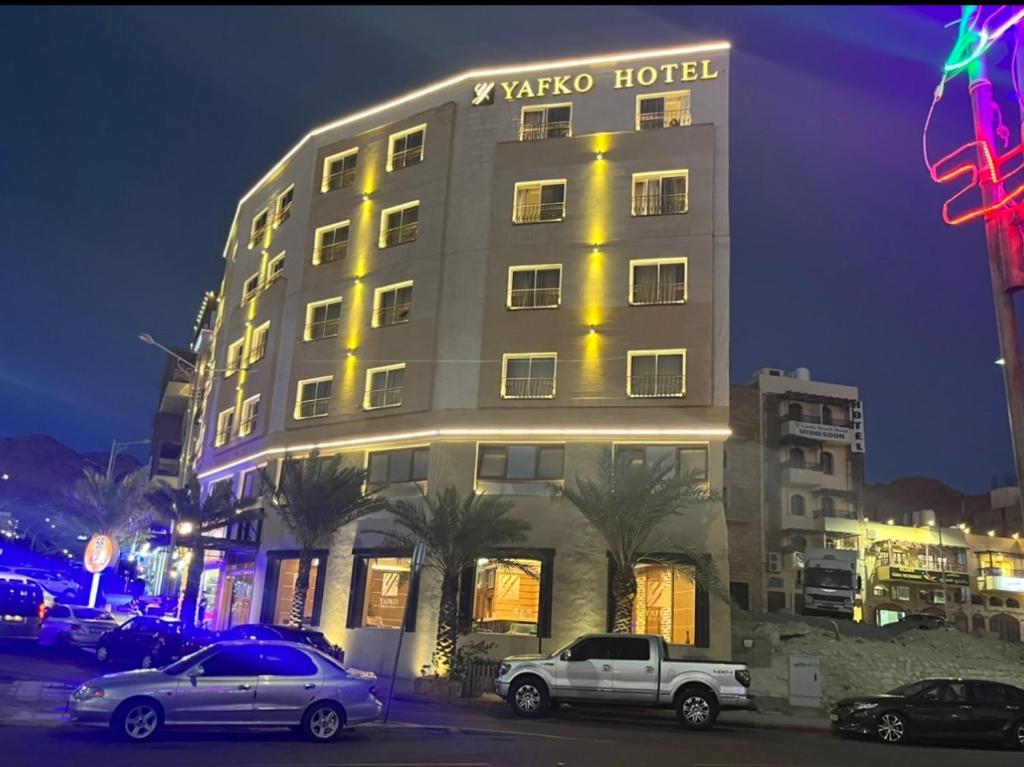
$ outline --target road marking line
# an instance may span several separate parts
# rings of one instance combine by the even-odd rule
[[[452,733],[457,732],[467,734],[479,733],[534,737],[559,740],[580,741],[603,743],[612,743],[617,741],[539,733],[527,731],[484,728],[454,725],[431,725],[399,722],[385,726],[381,724],[369,725],[363,725],[360,729],[385,729],[392,727],[415,729],[427,729],[440,730]]]

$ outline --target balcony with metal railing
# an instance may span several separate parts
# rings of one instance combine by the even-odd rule
[[[382,240],[385,247],[390,247],[410,242],[416,240],[418,229],[418,221],[390,228],[384,231]]]
[[[503,398],[510,399],[553,398],[555,391],[555,378],[542,378],[532,377],[530,378],[505,378],[503,385]]]
[[[347,255],[347,247],[348,243],[347,240],[342,242],[338,242],[317,247],[314,252],[314,263],[318,265],[341,260]]]
[[[520,141],[542,140],[552,138],[564,138],[572,136],[571,121],[544,121],[540,122],[533,121],[520,123]]]
[[[325,179],[323,191],[326,192],[333,191],[351,186],[354,182],[356,177],[356,168],[351,168],[329,174]]]
[[[255,414],[242,420],[239,425],[239,437],[249,436],[254,430],[258,414]]]
[[[404,303],[388,306],[382,306],[375,312],[374,323],[374,327],[381,327],[400,324],[408,322],[410,318],[411,303]]]
[[[293,203],[288,203],[277,212],[275,216],[275,226],[279,226],[289,219],[293,207]]]
[[[674,397],[683,397],[685,393],[685,375],[630,375],[629,380],[629,396],[643,398]]]
[[[262,340],[251,348],[248,358],[248,363],[252,364],[257,362],[265,356],[267,344],[267,339],[264,333]]]
[[[423,156],[423,146],[422,145],[396,152],[392,155],[391,162],[391,170],[397,170],[402,169],[422,162]]]
[[[679,108],[655,112],[644,112],[639,115],[638,128],[642,130],[670,127],[690,126],[692,122],[691,110]]]
[[[305,336],[306,340],[317,340],[330,337],[337,337],[340,325],[340,319],[326,319],[328,320],[315,321],[308,323],[305,328]]]
[[[366,409],[375,409],[398,406],[402,404],[403,386],[397,386],[395,387],[369,389],[366,394]]]
[[[659,282],[646,284],[633,284],[631,290],[631,303],[635,305],[649,305],[683,303],[686,297],[686,282]]]
[[[686,213],[688,209],[688,193],[676,193],[674,194],[660,194],[638,195],[633,197],[632,212],[634,216],[649,216],[679,214]]]
[[[513,219],[514,223],[523,224],[562,221],[565,216],[565,202],[557,202],[518,204],[514,206]]]
[[[511,289],[509,307],[515,309],[538,308],[557,308],[560,303],[560,287],[552,288],[531,288]]]
[[[268,227],[265,223],[263,226],[252,231],[249,241],[249,247],[252,248],[263,242]]]

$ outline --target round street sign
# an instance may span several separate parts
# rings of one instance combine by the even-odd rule
[[[116,562],[118,554],[118,548],[116,543],[110,536],[99,534],[93,536],[87,543],[83,559],[83,563],[86,570],[91,573],[96,574],[101,572],[112,564]]]

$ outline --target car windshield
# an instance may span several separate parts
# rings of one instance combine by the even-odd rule
[[[924,688],[932,683],[930,680],[923,680],[905,684],[890,691],[888,694],[905,696],[909,697],[917,694],[923,690]]]
[[[804,582],[806,586],[825,588],[839,588],[848,589],[852,587],[852,574],[848,571],[829,569],[809,568],[804,571]]]
[[[195,665],[200,663],[217,649],[216,647],[207,647],[184,657],[160,669],[163,673],[173,676],[180,675]]]
[[[75,618],[86,620],[108,620],[112,621],[113,617],[108,613],[106,611],[92,608],[73,608],[73,614]]]

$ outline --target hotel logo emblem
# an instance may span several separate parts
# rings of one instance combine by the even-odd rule
[[[490,105],[494,104],[494,96],[496,83],[492,81],[490,82],[481,82],[474,85],[474,95],[471,103],[473,106]]]

